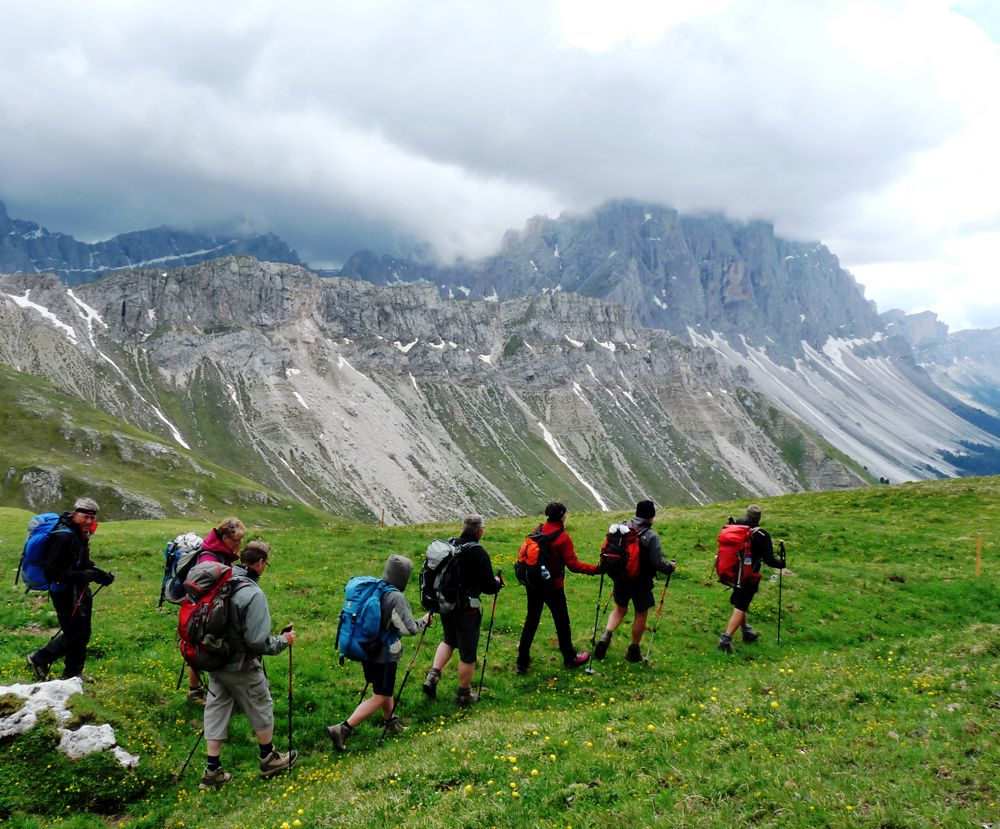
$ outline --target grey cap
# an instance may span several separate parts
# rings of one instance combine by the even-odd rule
[[[406,587],[413,568],[413,563],[409,558],[396,554],[391,554],[387,560],[383,572],[382,579],[403,592]]]
[[[755,523],[760,521],[762,514],[760,506],[756,504],[750,504],[746,509],[746,518]]]

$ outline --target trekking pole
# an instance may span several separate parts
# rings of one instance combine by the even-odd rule
[[[81,593],[80,596],[75,604],[70,618],[75,618],[83,599],[89,591],[92,599],[100,592],[104,585],[99,585],[98,589],[90,593],[89,586],[84,589]]]
[[[665,597],[673,570],[667,574],[663,590],[662,591],[655,625],[651,631],[651,635],[644,661],[648,663],[652,648],[653,643],[660,621],[662,615]]]
[[[292,736],[293,730],[292,726],[293,710],[293,658],[292,654],[293,648],[292,644],[288,644],[289,664],[288,693],[288,753],[290,758],[292,751]],[[290,624],[283,629],[282,633],[290,632],[294,626]]]
[[[394,699],[392,713],[389,719],[385,719],[380,739],[384,739],[388,729],[388,724],[391,718],[395,715],[409,676],[415,663],[418,654],[423,643],[427,628],[430,626],[430,621],[421,634],[399,689]]]
[[[584,669],[584,673],[588,674],[592,674],[596,673],[591,666],[593,658],[593,652],[596,647],[596,637],[598,624],[600,616],[600,607],[603,590],[604,574],[603,571],[600,576],[600,583],[595,612],[595,619],[591,643],[591,647],[586,667]]]
[[[494,592],[490,622],[488,630],[488,636],[483,658],[483,662],[477,696],[481,697],[482,690],[492,633],[499,588],[496,594]],[[504,585],[502,577],[502,572],[498,569],[497,574],[501,589]]]
[[[778,579],[779,583],[778,620],[777,621],[777,644],[780,645],[781,641],[781,628],[782,606],[782,578],[784,567],[779,569]],[[782,564],[786,563],[786,556],[783,541],[779,541],[779,550],[782,560]]]
[[[360,695],[357,705],[360,705],[363,700],[369,686],[369,682],[367,680]]]
[[[182,657],[181,666],[175,690],[179,690],[180,689],[184,674],[185,673],[186,663]]]
[[[204,728],[199,733],[198,737],[182,767],[175,777],[175,783],[181,780],[188,766],[204,735]]]

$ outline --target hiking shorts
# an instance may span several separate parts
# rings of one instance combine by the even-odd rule
[[[733,588],[729,601],[735,608],[745,613],[747,612],[753,598],[758,590],[758,585],[755,581],[737,588]]]
[[[477,659],[477,651],[480,634],[482,615],[480,609],[469,611],[457,611],[441,615],[440,619],[443,632],[443,642],[447,645],[458,650],[460,661],[467,664],[475,664]]]
[[[234,704],[239,706],[249,720],[255,732],[273,726],[273,702],[270,694],[268,681],[261,667],[257,666],[245,671],[223,671],[209,672],[209,684],[208,695],[204,711],[204,731],[206,740],[226,740],[228,736],[228,726],[233,712]]]
[[[375,662],[363,661],[362,665],[365,679],[372,687],[373,693],[380,696],[393,696],[396,678],[398,662]]]
[[[616,604],[621,607],[627,607],[631,600],[635,613],[647,612],[655,603],[651,582],[642,582],[614,581],[613,598]]]

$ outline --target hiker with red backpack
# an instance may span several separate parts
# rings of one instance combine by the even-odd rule
[[[52,662],[64,657],[63,679],[79,677],[84,681],[93,681],[83,673],[92,627],[92,599],[91,582],[105,587],[114,581],[114,575],[95,566],[90,557],[89,540],[96,527],[97,502],[90,498],[82,497],[77,499],[72,510],[57,516],[51,513],[37,518],[50,517],[51,521],[39,523],[39,535],[32,532],[25,546],[24,567],[25,584],[34,589],[47,589],[61,629],[45,646],[30,653],[26,660],[36,680],[43,681],[48,678]],[[34,578],[29,579],[29,573],[39,571]]]
[[[193,566],[189,582],[195,582],[206,569],[215,568],[220,579],[229,579],[223,640],[227,657],[222,667],[208,670],[209,692],[204,711],[204,732],[207,748],[206,768],[199,785],[201,791],[221,786],[233,779],[231,774],[223,770],[220,756],[223,743],[227,740],[229,724],[235,705],[243,711],[255,732],[259,749],[259,773],[263,780],[290,769],[297,758],[297,751],[282,753],[273,746],[274,716],[269,684],[260,657],[277,655],[294,644],[297,634],[290,624],[278,636],[271,633],[271,618],[267,600],[258,583],[270,561],[270,546],[262,541],[250,541],[243,550],[239,562],[231,568],[224,564],[209,561]]]
[[[565,591],[565,570],[593,576],[600,573],[600,567],[578,560],[571,537],[565,530],[566,505],[554,500],[545,507],[546,522],[529,535],[522,546],[515,571],[519,582],[525,586],[527,601],[527,611],[519,643],[515,669],[518,674],[527,674],[531,660],[530,651],[545,605],[549,608],[555,627],[564,667],[577,668],[586,664],[590,657],[589,651],[577,652],[572,641],[571,627]]]
[[[638,663],[643,661],[640,645],[645,630],[649,610],[654,606],[653,581],[657,572],[669,575],[676,569],[676,562],[665,560],[658,535],[651,528],[656,512],[654,503],[650,499],[637,502],[635,517],[617,527],[626,529],[625,536],[634,534],[638,561],[633,561],[629,552],[629,560],[623,563],[617,571],[608,570],[614,585],[613,593],[614,607],[609,615],[605,630],[596,643],[594,657],[600,660],[605,657],[614,632],[626,617],[630,600],[635,612],[631,633],[631,642],[627,649],[625,659],[630,662]]]
[[[747,622],[748,608],[759,587],[761,562],[777,569],[785,569],[785,560],[775,557],[771,536],[759,526],[762,514],[759,505],[751,504],[746,509],[745,516],[725,526],[719,536],[719,554],[716,564],[717,573],[721,582],[733,589],[729,601],[734,608],[725,631],[721,636],[717,646],[718,650],[733,653],[732,638],[738,627],[741,631],[742,641],[750,643],[756,641],[760,635]]]
[[[447,611],[439,607],[442,630],[442,641],[438,646],[430,669],[421,688],[428,697],[434,699],[443,670],[457,649],[459,655],[457,671],[458,683],[455,701],[460,706],[467,706],[479,699],[472,691],[471,685],[475,670],[482,623],[481,594],[497,595],[504,584],[501,576],[494,575],[491,558],[481,543],[484,530],[484,520],[480,514],[470,514],[464,519],[462,534],[452,541],[455,548],[456,582],[455,607]]]

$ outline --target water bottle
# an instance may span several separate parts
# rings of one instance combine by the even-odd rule
[[[552,577],[548,569],[545,565],[542,565],[540,569],[540,574],[543,580],[548,580]]]

